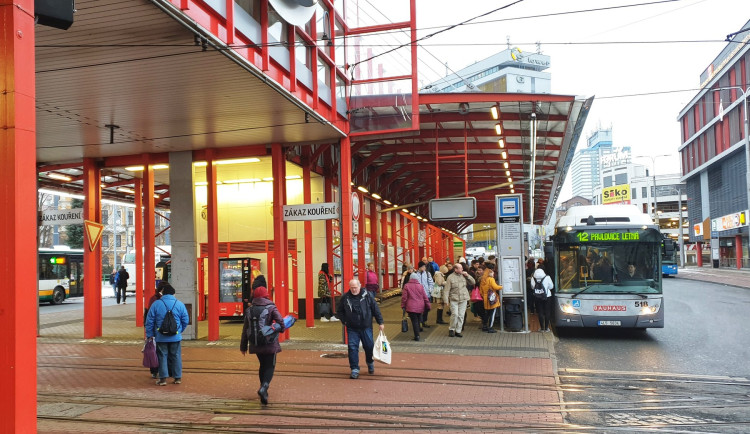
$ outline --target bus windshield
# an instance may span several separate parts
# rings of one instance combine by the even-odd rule
[[[587,294],[604,293],[624,293],[657,294],[662,292],[660,259],[661,247],[660,242],[650,241],[622,242],[566,243],[557,245],[558,276],[558,284],[556,289],[557,293],[583,293]]]

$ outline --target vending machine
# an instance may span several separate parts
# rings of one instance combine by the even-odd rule
[[[260,270],[260,259],[254,258],[226,258],[219,260],[219,315],[221,319],[242,318],[244,314],[244,309],[246,305],[251,299],[251,287],[254,276],[253,270]]]

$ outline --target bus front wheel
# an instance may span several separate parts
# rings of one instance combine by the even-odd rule
[[[50,302],[53,305],[57,305],[62,304],[65,298],[65,293],[63,288],[58,287],[54,289],[52,299]]]

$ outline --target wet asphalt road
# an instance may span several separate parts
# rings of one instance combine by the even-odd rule
[[[666,280],[664,287],[665,328],[645,331],[621,330],[567,330],[558,332],[559,341],[555,346],[561,386],[565,402],[569,404],[568,422],[589,427],[598,432],[618,432],[632,430],[654,430],[661,432],[750,432],[750,327],[746,321],[750,309],[750,290],[676,278]]]

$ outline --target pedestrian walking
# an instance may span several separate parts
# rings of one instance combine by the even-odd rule
[[[374,269],[374,263],[371,262],[367,264],[366,279],[366,283],[365,287],[367,291],[371,293],[372,295],[376,295],[378,291],[379,287],[378,278],[377,274]]]
[[[113,296],[117,297],[117,281],[116,279],[117,275],[117,271],[115,270],[110,274],[109,279],[109,283],[111,284],[113,291]]]
[[[129,276],[130,278],[129,274],[123,265],[117,273],[116,282],[117,289],[116,294],[116,301],[119,305],[122,297],[123,304],[126,304],[126,292]]]
[[[270,343],[259,341],[253,342],[248,335],[248,330],[252,330],[252,317],[259,318],[258,327],[269,326],[279,333],[283,332],[285,328],[283,318],[274,303],[268,297],[268,289],[260,285],[254,291],[251,306],[247,309],[244,319],[240,347],[243,357],[248,351],[252,354],[256,354],[259,362],[259,374],[260,387],[257,392],[263,405],[268,404],[268,390],[275,371],[276,355],[282,350],[277,338]]]
[[[546,274],[543,268],[537,268],[534,273],[531,280],[532,286],[534,293],[534,299],[541,332],[549,332],[550,330],[552,299],[552,295],[551,290],[555,287],[549,275]],[[539,284],[544,291],[543,295],[539,294],[538,287]]]
[[[418,271],[410,275],[410,280],[416,278],[422,286],[428,300],[429,300],[432,295],[432,291],[434,286],[434,282],[432,277],[433,273],[427,271],[428,264],[425,262],[418,262]],[[421,322],[420,330],[423,328],[430,328],[430,326],[426,323],[428,318],[429,308],[423,312]]]
[[[434,284],[432,295],[432,302],[436,305],[437,313],[437,317],[436,324],[447,324],[443,319],[444,306],[443,299],[443,292],[446,280],[446,275],[448,272],[448,268],[444,265],[439,267],[439,271],[435,273],[433,278]]]
[[[144,324],[147,324],[148,312],[154,303],[161,298],[163,288],[170,284],[165,281],[160,281],[156,288],[153,296],[148,300],[144,313]],[[150,368],[150,372],[152,376],[155,380],[158,376],[159,370],[158,366]]]
[[[497,284],[494,277],[494,264],[487,262],[485,265],[485,269],[480,282],[480,292],[483,298],[484,312],[482,324],[482,331],[490,333],[496,333],[493,327],[496,308],[500,307],[501,301],[501,295],[502,285]]]
[[[361,341],[364,350],[369,374],[374,374],[373,348],[374,346],[372,325],[373,317],[379,325],[379,330],[384,331],[384,321],[375,298],[367,291],[361,291],[361,284],[356,278],[349,281],[349,291],[342,296],[338,303],[337,310],[339,314],[339,318],[345,326],[348,338],[348,355],[351,372],[350,378],[355,379],[359,378],[359,346]]]
[[[467,283],[474,285],[475,281],[463,268],[461,263],[454,264],[453,272],[447,277],[443,292],[443,300],[445,304],[449,304],[451,313],[449,329],[449,337],[462,337],[463,327],[467,304],[470,298],[469,292],[467,290]]]
[[[325,322],[330,321],[336,321],[338,320],[336,316],[332,314],[332,310],[335,303],[332,293],[333,289],[333,277],[329,271],[329,263],[322,263],[321,268],[318,273],[318,295],[320,299],[319,308],[320,309],[321,321]]]
[[[431,310],[431,304],[422,286],[419,281],[419,277],[415,272],[402,291],[401,307],[406,310],[411,321],[414,334],[414,341],[420,341],[420,334],[421,329],[420,324],[423,312]]]
[[[159,378],[156,383],[160,386],[166,386],[166,379],[170,376],[174,378],[174,384],[180,384],[182,377],[181,345],[182,333],[188,325],[189,317],[185,305],[175,297],[175,289],[168,283],[163,286],[161,298],[153,303],[148,312],[146,323],[146,338],[155,338],[157,354],[159,361]],[[170,324],[174,320],[174,330],[170,330]],[[172,315],[172,320],[167,319],[168,314]]]

